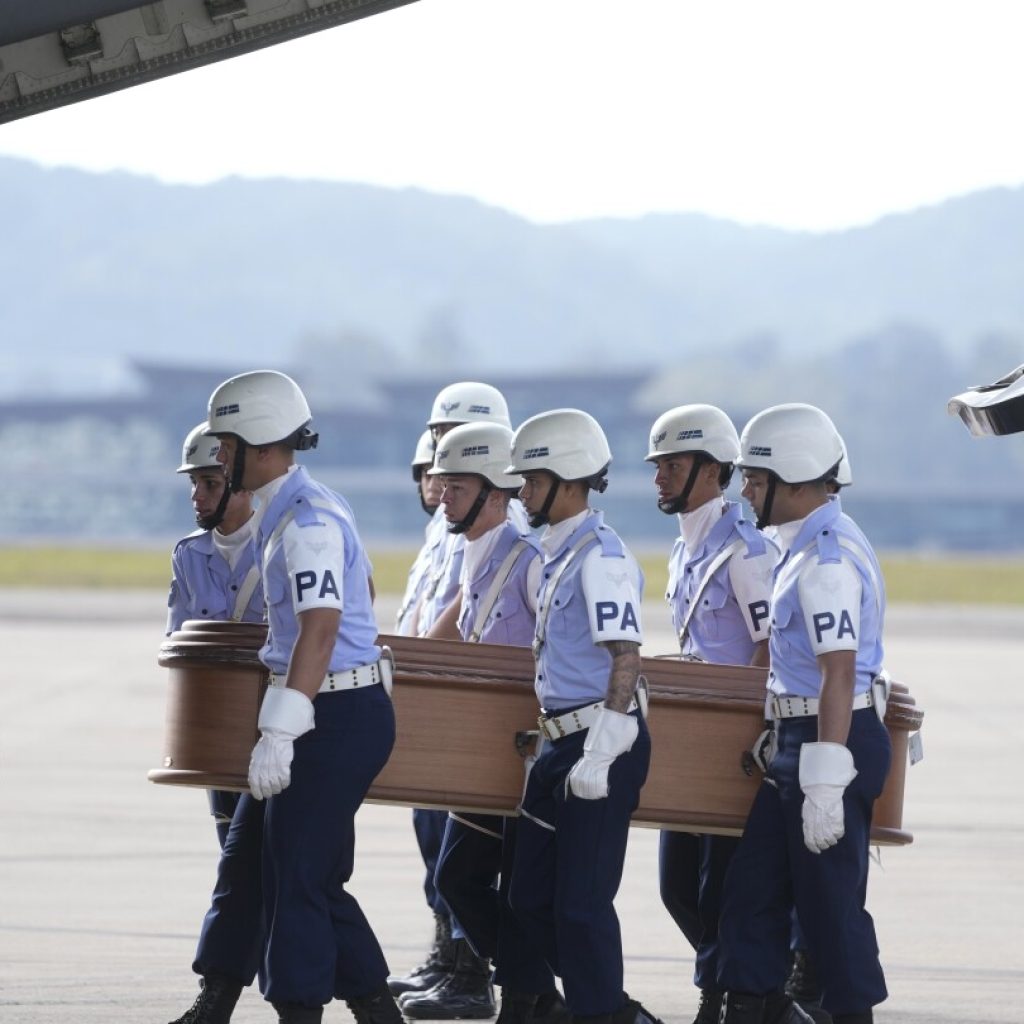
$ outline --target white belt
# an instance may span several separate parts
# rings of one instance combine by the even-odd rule
[[[327,673],[320,685],[318,692],[322,693],[383,684],[390,691],[393,673],[393,667],[390,659],[383,657],[376,662],[355,668]],[[285,687],[286,675],[272,673],[270,677],[270,685],[276,687]]]
[[[575,710],[556,715],[546,716],[542,715],[538,719],[538,726],[541,732],[549,739],[556,740],[574,733],[588,729],[595,721],[599,711],[604,705],[604,701],[599,701]],[[630,713],[639,707],[637,699],[633,697],[625,713]]]
[[[770,696],[766,699],[765,708],[765,718],[774,720],[798,717],[811,717],[818,715],[819,703],[818,698],[809,698],[797,696],[780,697],[776,696]],[[873,699],[871,691],[867,691],[853,698],[852,709],[855,711],[873,706]]]

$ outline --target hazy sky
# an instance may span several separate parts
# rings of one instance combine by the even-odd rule
[[[1022,116],[1024,5],[1017,0],[861,0],[854,2],[738,0],[422,0],[407,7],[249,55],[0,127],[0,153],[99,170],[126,168],[173,182],[206,182],[231,174],[346,180],[470,195],[541,222],[662,211],[699,211],[735,220],[817,230],[850,226],[992,185],[1024,184]]]

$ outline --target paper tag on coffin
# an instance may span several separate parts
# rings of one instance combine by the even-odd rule
[[[396,663],[393,697],[399,731],[392,756],[370,790],[368,799],[381,803],[512,814],[522,793],[524,751],[516,741],[535,729],[538,709],[533,686],[534,663],[530,649],[381,635],[380,641],[392,647]],[[760,778],[744,770],[745,755],[763,728],[764,670],[658,658],[642,659],[650,690],[649,726],[652,736],[652,764],[633,823],[641,826],[739,834]],[[171,672],[164,767],[148,773],[154,782],[244,790],[249,756],[257,737],[256,722],[266,676],[255,655],[265,636],[261,628],[232,623],[189,622],[161,646],[160,663]],[[885,718],[893,743],[893,765],[884,792],[876,804],[872,841],[889,845],[910,843],[913,837],[901,828],[909,733],[919,730],[923,716],[905,688],[896,682]]]

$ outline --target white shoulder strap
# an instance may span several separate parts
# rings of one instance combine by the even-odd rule
[[[253,564],[250,568],[238,591],[233,612],[230,620],[236,622],[241,620],[259,582],[261,573],[257,565]]]
[[[478,642],[500,592],[507,581],[521,552],[529,546],[526,540],[520,539],[514,543],[499,567],[484,598],[479,607],[474,628],[467,639],[470,642]]]
[[[839,542],[841,546],[851,553],[857,556],[862,567],[869,576],[871,580],[874,592],[877,613],[881,617],[882,609],[882,587],[874,568],[871,559],[861,546],[847,538],[841,537]]]
[[[552,598],[562,576],[570,564],[581,550],[597,540],[596,530],[587,530],[573,545],[543,592],[547,599],[545,603],[538,611],[533,649],[536,657],[545,642],[546,627],[552,604]]]
[[[861,546],[847,538],[841,537],[838,544],[849,553],[855,555],[872,582],[877,612],[881,617],[882,609],[882,590],[881,583],[874,569],[871,559]],[[809,558],[813,545],[813,541],[789,560],[776,582],[776,589],[788,582],[791,577],[795,576],[800,577],[813,563]]]
[[[282,517],[271,534],[265,542],[262,556],[265,562],[267,556],[294,518],[294,510],[289,509]],[[327,511],[336,512],[336,506],[326,501],[315,499],[308,499],[311,506]]]
[[[691,599],[690,604],[680,628],[678,636],[680,650],[684,651],[689,632],[689,627],[699,605],[699,600],[714,575],[745,543],[743,539],[739,538],[718,553],[709,565]]]

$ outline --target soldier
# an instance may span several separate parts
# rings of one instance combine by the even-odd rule
[[[872,920],[865,907],[872,807],[883,786],[892,755],[888,733],[883,723],[885,697],[881,635],[886,601],[881,571],[867,539],[828,490],[844,456],[841,439],[829,417],[815,406],[792,404],[772,407],[752,418],[743,431],[739,461],[744,480],[743,494],[758,514],[758,526],[774,524],[782,556],[773,581],[768,705],[775,727],[776,749],[727,872],[720,924],[719,984],[725,991],[722,1024],[795,1024],[813,1019],[782,992],[789,964],[787,945],[794,905],[823,988],[822,1006],[836,1024],[871,1024],[873,1006],[887,997]]]
[[[401,997],[402,1014],[413,1019],[482,1018],[493,1015],[495,1004],[489,981],[489,961],[496,961],[495,981],[502,987],[500,1024],[523,1024],[557,1020],[566,1013],[549,967],[523,933],[507,904],[508,869],[515,836],[515,819],[500,816],[450,812],[437,868],[437,885],[462,933],[454,974],[426,993]],[[479,422],[456,426],[441,439],[431,476],[444,482],[441,500],[450,533],[465,536],[460,595],[435,623],[430,635],[468,641],[528,646],[533,640],[536,596],[540,575],[539,545],[529,534],[525,535],[508,519],[508,505],[522,478],[507,473],[513,432],[502,424]]]
[[[254,522],[250,491],[229,491],[223,466],[216,460],[220,445],[216,438],[207,436],[205,420],[188,433],[183,444],[182,463],[175,472],[188,475],[191,483],[191,498],[198,529],[177,543],[172,554],[172,576],[168,603],[167,636],[179,629],[185,620],[198,619],[263,622],[265,609],[262,585],[252,546]],[[219,790],[207,790],[211,815],[214,819],[219,844],[222,849],[240,794]]]
[[[640,668],[642,574],[633,556],[589,502],[591,491],[604,492],[611,452],[598,421],[581,410],[559,409],[531,417],[516,430],[509,472],[523,475],[522,500],[533,527],[547,526],[540,539],[544,560],[534,641],[536,691],[542,709],[541,736],[548,739],[531,769],[522,802],[510,888],[510,904],[556,974],[562,977],[566,1001],[574,1018],[600,1024],[645,1024],[654,1019],[624,992],[621,937],[613,900],[620,883],[630,823],[650,762],[650,737],[641,711]]]
[[[253,489],[260,502],[255,540],[268,602],[269,633],[260,656],[271,675],[259,715],[260,738],[253,751],[249,771],[250,792],[241,797],[221,859],[212,903],[204,921],[193,968],[204,980],[197,1002],[174,1024],[227,1024],[243,986],[250,984],[259,965],[265,977],[264,994],[276,1009],[280,1024],[320,1024],[325,1003],[343,998],[360,1024],[400,1024],[401,1016],[386,985],[387,965],[374,934],[346,885],[351,875],[355,842],[354,817],[371,783],[386,762],[394,742],[395,720],[390,698],[391,665],[378,646],[365,555],[348,502],[316,482],[295,461],[295,451],[316,447],[309,407],[299,387],[285,374],[264,370],[239,375],[218,386],[210,399],[208,429],[221,440],[220,460],[228,469],[232,490]]]
[[[791,946],[792,958],[790,972],[785,985],[785,993],[800,1005],[802,1009],[813,1015],[820,1006],[822,995],[821,987],[813,961],[807,949],[807,943],[800,927],[796,913],[794,911],[791,938]],[[826,483],[826,488],[830,494],[837,494],[844,488],[852,485],[853,481],[851,465],[845,443],[840,437],[842,448],[842,458],[834,478]]]
[[[682,656],[716,663],[766,665],[771,575],[779,555],[776,547],[742,516],[741,504],[724,498],[740,451],[737,430],[725,412],[713,406],[696,404],[673,408],[654,421],[646,460],[655,464],[658,509],[679,518],[680,533],[670,554],[667,595]],[[694,982],[702,994],[694,1024],[717,1024],[723,994],[717,988],[718,950],[718,919],[724,874],[739,839],[725,836],[693,834],[667,830],[660,835],[659,866],[661,900],[696,953]]]
[[[428,428],[419,438],[411,465],[418,498],[423,509],[430,519],[425,530],[424,542],[409,572],[407,583],[396,618],[395,631],[398,635],[417,635],[419,603],[424,590],[430,579],[430,569],[436,554],[436,550],[445,538],[445,531],[439,527],[442,521],[436,515],[439,506],[441,483],[426,472],[432,464],[436,445]]]
[[[393,994],[424,993],[452,974],[455,969],[453,931],[459,929],[435,889],[434,878],[447,820],[445,811],[417,808],[413,812],[413,823],[418,846],[426,869],[424,887],[428,903],[435,916],[435,939],[425,961],[406,975],[389,977],[388,983]],[[432,560],[414,612],[417,636],[426,636],[438,618],[458,600],[465,538],[460,534],[448,532],[443,510],[438,507],[427,531],[432,547]],[[474,422],[494,422],[510,428],[507,403],[500,391],[489,384],[477,382],[457,382],[444,387],[435,398],[426,424],[434,444],[457,425]],[[488,984],[478,982],[480,999],[490,999]]]
[[[472,422],[495,422],[512,429],[506,401],[499,390],[488,384],[476,382],[457,382],[442,389],[435,398],[427,424],[435,444],[449,431],[460,424]],[[464,541],[462,535],[446,533],[446,541],[439,551],[431,572],[431,582],[425,594],[419,617],[419,635],[425,636],[439,616],[448,608],[459,593]],[[444,512],[439,508],[435,515],[444,528]],[[522,512],[513,505],[512,515],[522,517]],[[525,521],[521,521],[522,529],[526,529]]]

